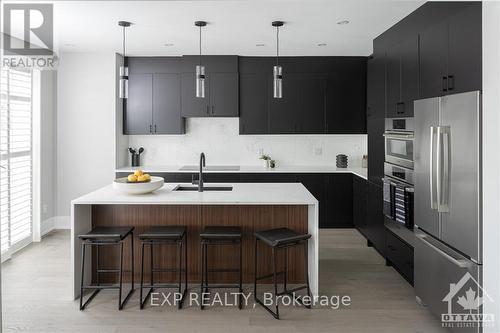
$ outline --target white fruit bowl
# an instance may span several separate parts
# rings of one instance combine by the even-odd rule
[[[131,183],[127,182],[127,177],[119,178],[114,180],[113,185],[114,189],[118,190],[118,191],[130,194],[143,194],[150,193],[162,187],[164,183],[164,177],[158,177],[152,176],[150,182],[141,182]]]

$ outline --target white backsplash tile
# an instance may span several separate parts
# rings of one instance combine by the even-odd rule
[[[174,165],[197,164],[201,152],[205,152],[207,159],[207,164],[216,165],[226,165],[230,164],[243,165],[260,165],[259,154],[259,148],[278,162],[276,164],[285,166],[302,165],[306,166],[315,165],[322,166],[335,164],[336,154],[345,154],[349,156],[349,165],[358,168],[361,164],[361,156],[367,152],[367,135],[239,135],[239,118],[187,118],[186,123],[186,135],[129,135],[129,147],[144,147],[145,151],[141,157],[143,165]]]

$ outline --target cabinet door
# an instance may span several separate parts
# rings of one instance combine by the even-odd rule
[[[296,182],[302,183],[313,196],[318,200],[319,204],[319,224],[320,228],[327,227],[328,220],[327,217],[327,208],[328,206],[326,198],[326,179],[327,175],[321,174],[296,174]]]
[[[419,59],[418,36],[414,36],[401,43],[399,49],[401,66],[400,79],[401,84],[400,91],[400,103],[397,109],[397,117],[413,117],[413,101],[419,98]]]
[[[227,117],[238,117],[239,114],[238,109],[239,105],[238,100],[238,73],[212,73],[209,74],[210,96],[210,116]]]
[[[155,134],[184,134],[184,121],[181,115],[181,82],[179,74],[153,74],[153,130]]]
[[[195,73],[182,73],[181,76],[181,115],[184,117],[206,117],[210,116],[209,100],[210,96],[209,77],[207,74],[205,81],[205,98],[196,98],[195,79]]]
[[[243,183],[284,183],[295,182],[295,174],[291,173],[247,173],[243,174],[240,174],[240,181]]]
[[[385,254],[385,247],[386,249],[385,238],[386,234],[385,231],[383,213],[383,192],[382,187],[369,182],[368,185],[367,205],[366,236],[376,249],[383,255]]]
[[[300,85],[299,108],[297,114],[297,126],[296,133],[301,134],[324,134],[326,129],[325,122],[325,99],[326,77],[324,74],[318,74],[313,73],[309,74],[299,74]]]
[[[482,12],[481,3],[479,2],[470,5],[464,10],[450,18],[449,23],[449,29],[448,88],[448,93],[452,94],[483,89],[482,88]]]
[[[355,227],[363,233],[365,233],[366,223],[366,213],[367,181],[357,176],[354,175],[352,176],[353,180],[353,223]]]
[[[446,93],[447,71],[448,45],[448,21],[443,21],[440,23],[432,26],[420,34],[420,98],[427,98],[441,96]]]
[[[366,58],[365,59],[347,60],[339,60],[338,66],[333,73],[328,74],[326,86],[326,134],[365,134],[367,130],[366,105],[366,79],[367,75]]]
[[[278,99],[273,97],[272,88],[272,78],[270,75],[268,79],[270,83],[269,86],[271,89],[268,100],[269,104],[269,134],[292,134],[296,132],[297,128],[297,115],[299,111],[299,90],[300,74],[284,74],[283,76],[283,93],[282,98]]]
[[[399,44],[394,46],[390,47],[386,50],[385,60],[386,68],[386,117],[391,118],[398,116],[398,107],[401,100],[401,52]]]
[[[124,117],[124,134],[132,135],[145,134],[151,134],[152,122],[152,74],[129,74],[129,95],[126,101],[126,107]]]
[[[240,74],[239,84],[239,88],[240,134],[268,134],[268,99],[269,91],[267,75],[263,73],[252,73],[248,74]]]
[[[240,177],[239,173],[225,173],[215,172],[211,172],[209,173],[204,173],[203,175],[205,184],[206,183],[236,183],[240,182]],[[195,175],[196,179],[199,177]]]
[[[326,201],[327,211],[327,220],[326,227],[335,228],[339,228],[353,227],[352,214],[352,175],[350,174],[336,173],[338,174],[329,174],[327,177]]]
[[[381,184],[381,178],[383,177],[384,149],[385,151],[383,134],[385,125],[385,64],[384,57],[376,55],[368,60],[367,69],[367,121],[368,143],[368,179],[374,183]]]

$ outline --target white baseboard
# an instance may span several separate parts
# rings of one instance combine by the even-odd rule
[[[71,227],[70,220],[70,216],[55,216],[50,218],[43,221],[42,220],[41,229],[41,235],[43,236],[52,231],[58,229],[70,229]]]

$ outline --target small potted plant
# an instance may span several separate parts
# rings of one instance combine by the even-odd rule
[[[269,163],[271,159],[269,155],[268,155],[265,154],[261,155],[259,159],[263,160],[262,161],[264,169],[265,168],[269,168]]]

